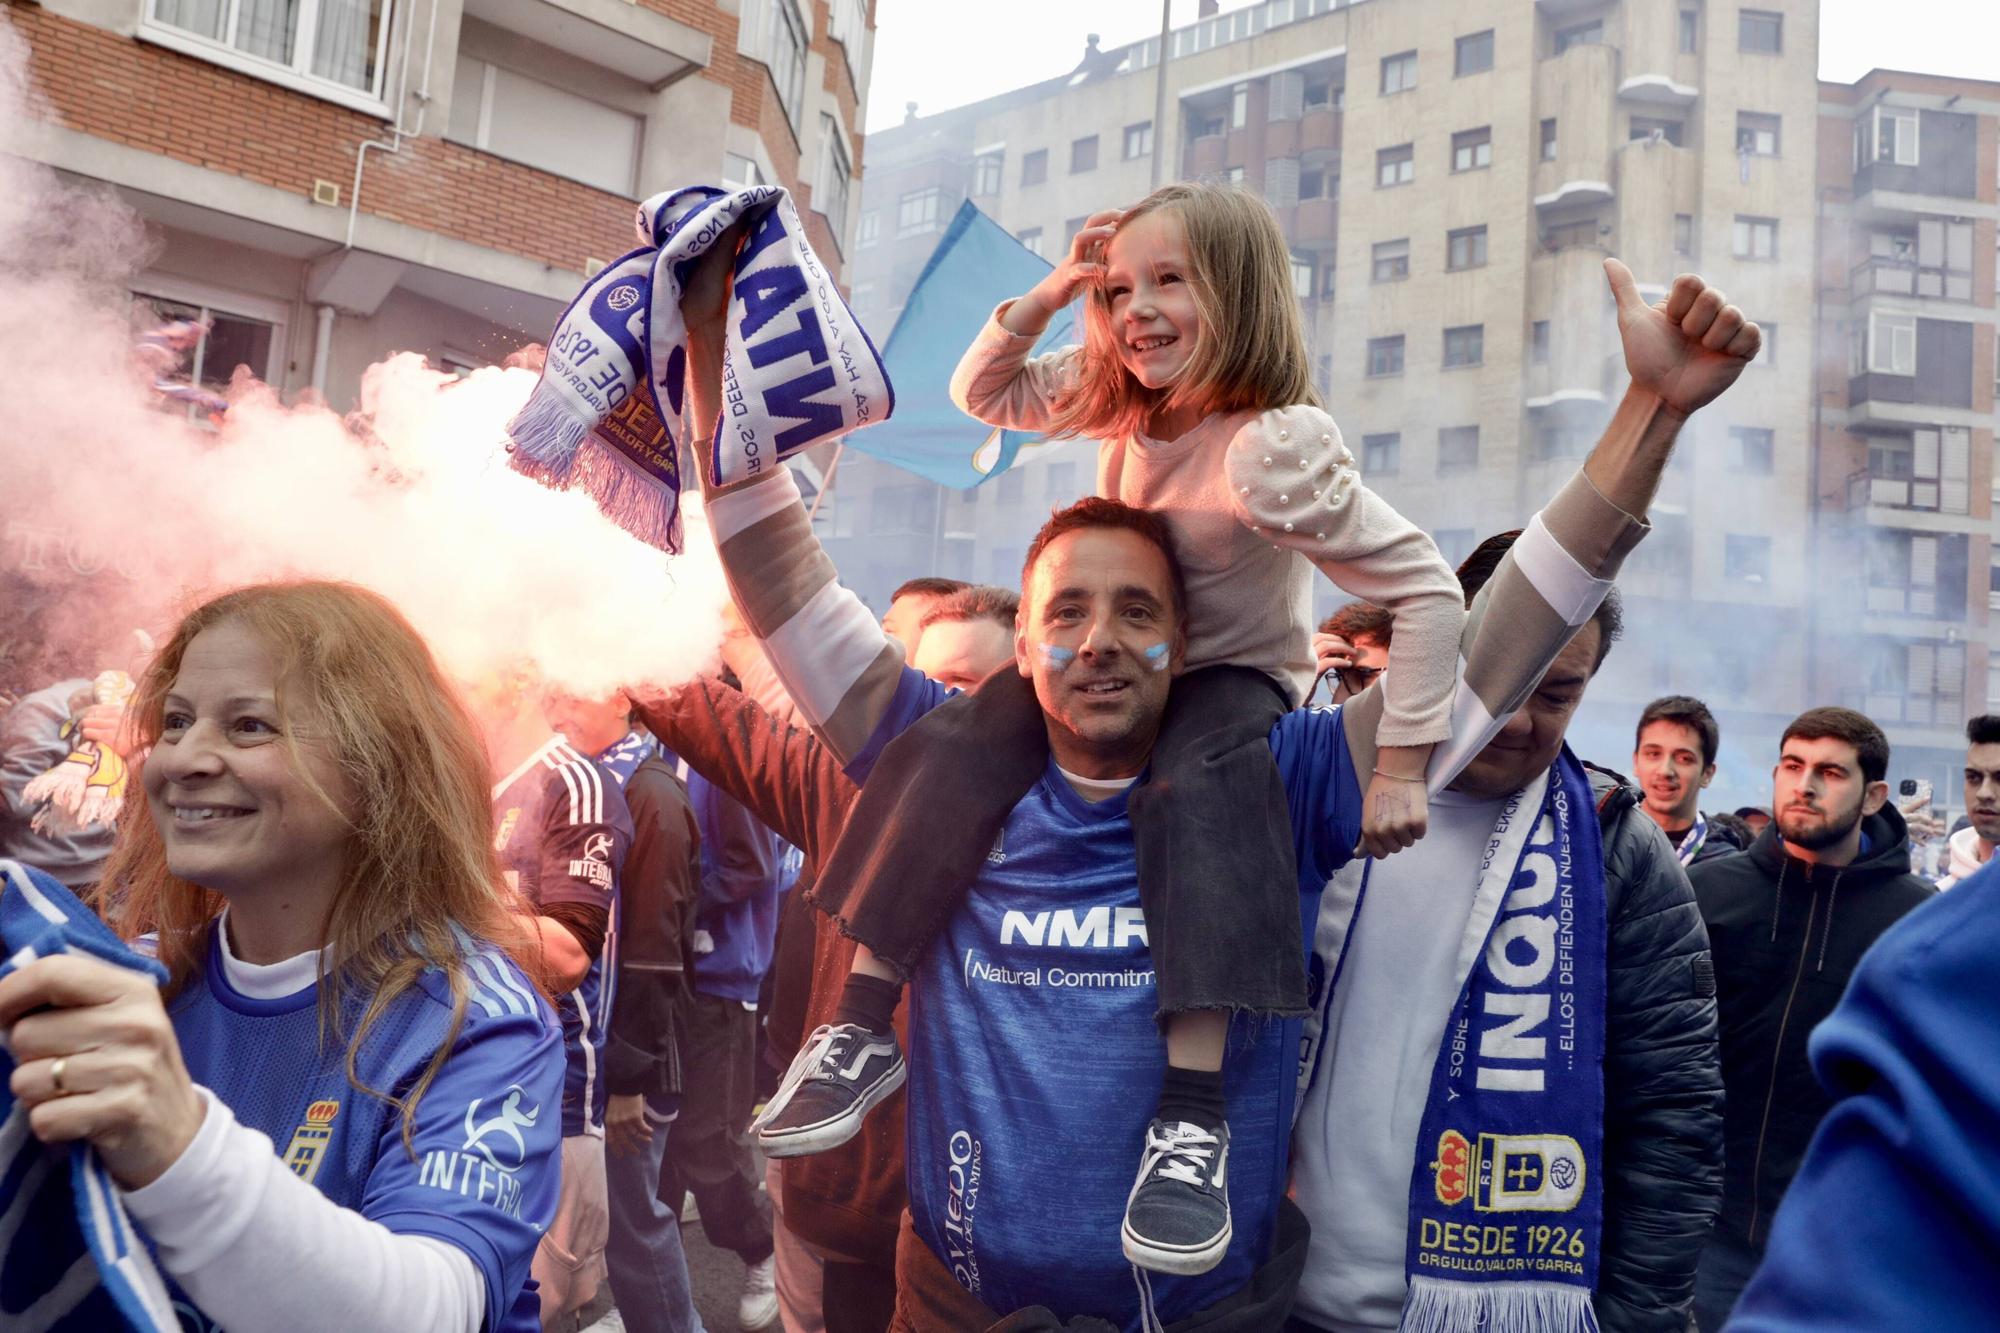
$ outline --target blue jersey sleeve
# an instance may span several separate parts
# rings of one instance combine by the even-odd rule
[[[634,834],[631,816],[619,784],[601,766],[586,760],[572,760],[549,772],[546,778],[541,829],[538,907],[569,903],[611,908],[617,879]]]
[[[1289,712],[1272,728],[1270,744],[1285,788],[1302,883],[1323,884],[1352,857],[1360,837],[1364,791],[1346,743],[1339,709],[1315,708]]]
[[[885,747],[927,713],[957,694],[906,665],[884,716],[862,749],[845,768],[846,775],[858,785],[864,784]]]
[[[565,1054],[561,1027],[511,961],[488,954],[470,978],[474,993],[454,1048],[417,1106],[413,1155],[402,1138],[402,1116],[387,1117],[359,1211],[394,1232],[431,1237],[458,1248],[470,1257],[487,1285],[487,1328],[499,1328],[525,1287],[539,1238],[553,1220],[558,1200]]]

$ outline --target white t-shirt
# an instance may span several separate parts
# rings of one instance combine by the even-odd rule
[[[1489,840],[1505,800],[1476,800],[1448,790],[1431,797],[1429,832],[1415,847],[1372,864],[1365,896],[1352,924],[1341,981],[1328,1016],[1322,1065],[1306,1096],[1295,1132],[1295,1199],[1312,1223],[1310,1250],[1295,1312],[1333,1333],[1397,1328],[1404,1302],[1408,1201],[1417,1140],[1445,1027],[1461,986],[1456,963]]]

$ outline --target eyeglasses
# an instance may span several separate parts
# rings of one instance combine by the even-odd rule
[[[1316,678],[1307,698],[1308,704],[1321,685],[1329,676],[1337,679],[1350,698],[1369,688],[1382,673],[1385,668],[1354,665],[1344,668],[1331,668],[1323,672]]]

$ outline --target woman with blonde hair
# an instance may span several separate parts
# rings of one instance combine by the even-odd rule
[[[348,584],[300,582],[252,586],[212,599],[187,616],[146,672],[133,707],[148,810],[128,809],[106,871],[104,909],[125,938],[152,940],[171,977],[163,993],[140,975],[74,954],[39,960],[0,980],[0,1023],[17,1063],[12,1084],[42,1142],[88,1141],[119,1185],[196,1327],[238,1332],[389,1328],[527,1333],[540,1325],[529,1265],[556,1203],[564,1055],[560,1030],[528,972],[536,957],[505,893],[492,844],[486,761],[476,729],[414,629],[384,598]]]

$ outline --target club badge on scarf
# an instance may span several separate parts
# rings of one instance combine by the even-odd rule
[[[586,488],[609,518],[644,541],[671,552],[680,550],[678,442],[674,431],[684,403],[688,337],[680,301],[689,280],[703,263],[733,265],[719,419],[711,425],[710,478],[722,485],[753,478],[801,449],[887,418],[893,407],[893,391],[879,356],[811,246],[787,191],[775,186],[728,191],[699,185],[656,195],[638,206],[637,228],[641,245],[593,277],[557,323],[540,382],[509,427],[515,469],[556,488]]]
[[[47,835],[69,835],[97,825],[113,825],[121,811],[129,782],[130,768],[116,751],[81,736],[79,720],[74,716],[64,723],[59,736],[71,747],[65,758],[27,783],[21,792],[24,803],[35,811],[30,824],[35,832]],[[93,703],[124,705],[134,692],[134,680],[121,670],[103,671],[93,682]]]
[[[1606,973],[1606,922],[1601,838],[1587,775],[1567,749],[1548,775],[1505,805],[1489,845],[1471,918],[1492,922],[1470,960],[1466,981],[1445,1031],[1421,1128],[1412,1182],[1406,1261],[1410,1290],[1400,1326],[1403,1333],[1464,1333],[1496,1329],[1532,1333],[1595,1333],[1598,1327],[1591,1299],[1597,1280],[1602,1213],[1602,1068]]]

